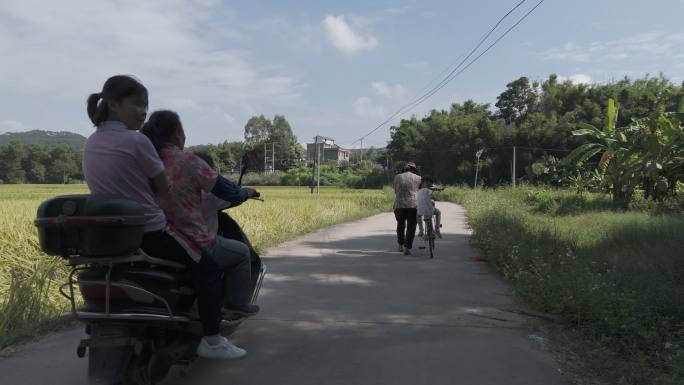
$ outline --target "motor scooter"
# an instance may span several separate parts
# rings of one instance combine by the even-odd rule
[[[61,294],[69,300],[73,316],[85,325],[86,338],[81,340],[76,349],[78,357],[88,357],[88,376],[90,383],[106,385],[152,385],[164,379],[173,365],[180,365],[186,370],[197,357],[196,351],[203,335],[195,304],[195,294],[189,272],[185,265],[168,260],[151,257],[139,249],[145,224],[142,207],[136,202],[119,197],[86,195],[64,195],[42,202],[35,223],[38,228],[40,246],[47,254],[62,256],[71,268],[67,281],[59,289]],[[239,224],[224,212],[219,211],[219,235],[244,242],[249,246],[251,263],[251,303],[256,302],[266,271],[266,267]],[[232,334],[246,318],[235,318],[221,323],[221,333],[226,336]],[[246,170],[246,165],[240,172],[239,184]]]

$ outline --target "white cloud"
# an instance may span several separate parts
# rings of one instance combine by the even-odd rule
[[[392,98],[396,98],[404,96],[406,93],[405,87],[400,84],[392,85],[387,84],[383,82],[372,82],[371,87],[374,91],[381,95],[385,97]]]
[[[317,23],[313,24],[306,22],[303,23],[284,16],[267,16],[258,20],[251,22],[245,26],[250,34],[265,34],[269,35],[273,38],[280,40],[285,47],[294,50],[303,51],[307,53],[315,52],[319,52],[321,48],[323,39],[321,39],[322,29],[321,25]]]
[[[370,98],[364,96],[359,98],[354,101],[353,105],[355,113],[360,117],[369,118],[379,119],[384,117],[385,115],[384,109],[380,106],[376,105]]]
[[[595,83],[590,75],[584,74],[573,74],[575,75],[565,76],[558,76],[558,81],[561,82],[569,81],[575,84],[591,84]]]
[[[679,42],[684,41],[684,33],[676,33],[678,34],[674,34],[666,36],[665,39],[666,41]]]
[[[33,128],[28,126],[20,121],[10,119],[6,120],[0,121],[0,134],[8,132],[23,132],[32,130]]]
[[[658,58],[670,57],[684,49],[684,34],[680,33],[666,34],[662,32],[649,32],[634,35],[621,39],[609,41],[595,41],[586,46],[568,43],[559,48],[554,48],[542,53],[542,57],[547,60],[560,60],[580,62],[615,61],[621,61],[632,58],[647,58],[651,60]]]
[[[620,61],[628,58],[629,56],[628,54],[624,53],[609,53],[604,55],[604,58],[608,60],[616,61]]]
[[[544,59],[551,60],[561,60],[583,62],[591,62],[591,54],[587,52],[580,51],[574,50],[569,50],[565,49],[555,49],[548,51],[543,55]]]
[[[334,47],[345,54],[351,54],[365,50],[371,51],[376,49],[379,45],[378,41],[374,36],[367,34],[365,35],[353,30],[351,25],[346,22],[344,15],[336,16],[329,15],[324,19],[322,23],[326,31],[328,38]]]
[[[403,6],[392,7],[385,9],[384,12],[390,15],[395,16],[401,15],[405,14],[414,9],[415,8],[411,5],[401,5]]]
[[[25,93],[68,99],[82,99],[89,93],[98,91],[108,76],[121,73],[136,74],[149,89],[151,108],[203,109],[212,107],[239,108],[246,104],[293,104],[300,100],[298,79],[270,68],[264,68],[252,62],[249,52],[226,48],[226,41],[240,38],[240,33],[229,28],[231,15],[222,10],[221,2],[214,0],[123,1],[112,2],[81,0],[65,2],[46,2],[38,0],[5,0],[0,12],[0,87]]]
[[[189,98],[179,98],[173,97],[166,100],[162,102],[165,107],[170,109],[183,111],[192,110],[198,110],[199,108],[198,104],[193,100]]]

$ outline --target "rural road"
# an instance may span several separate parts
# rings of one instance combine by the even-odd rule
[[[526,308],[515,296],[512,288],[487,265],[476,261],[477,251],[470,247],[463,209],[457,205],[439,202],[444,217],[443,238],[437,242],[435,259],[431,260],[415,244],[413,256],[403,256],[396,251],[393,215],[388,213],[320,230],[268,250],[264,259],[269,269],[259,301],[263,312],[243,325],[231,339],[250,352],[244,360],[232,362],[199,360],[184,378],[174,370],[163,385],[268,384],[290,385],[354,384],[545,385],[570,384],[551,355],[545,351],[528,318],[516,312]],[[9,385],[36,384],[86,384],[87,359],[76,358],[75,349],[83,330],[79,327],[41,337],[38,341],[20,347],[8,357],[0,358],[0,383]]]

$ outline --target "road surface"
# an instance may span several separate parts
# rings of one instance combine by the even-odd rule
[[[443,239],[436,241],[436,259],[429,260],[417,239],[413,255],[405,256],[397,252],[394,216],[388,213],[320,230],[268,250],[264,258],[269,270],[259,300],[262,310],[258,317],[244,323],[230,339],[249,351],[246,359],[231,362],[198,360],[184,378],[174,369],[163,385],[268,384],[289,385],[354,384],[542,385],[568,384],[553,356],[546,352],[528,317],[520,314],[526,308],[515,295],[512,287],[487,265],[476,260],[479,253],[468,244],[469,233],[462,208],[453,204],[438,202],[443,214]],[[42,337],[35,342],[18,347],[9,357],[0,358],[0,384],[86,384],[87,359],[76,358],[75,349],[83,333],[80,326]]]

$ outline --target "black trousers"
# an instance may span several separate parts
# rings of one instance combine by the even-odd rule
[[[199,264],[190,258],[183,247],[170,235],[164,230],[145,233],[141,247],[144,252],[153,257],[170,260],[184,264],[190,269],[193,283],[196,293],[199,317],[203,327],[204,334],[208,336],[218,334],[221,320],[221,309],[223,305],[224,290],[223,271],[210,257],[201,257]]]
[[[394,210],[395,217],[397,221],[397,240],[399,245],[402,245],[411,250],[415,234],[417,222],[417,208],[398,208]]]

